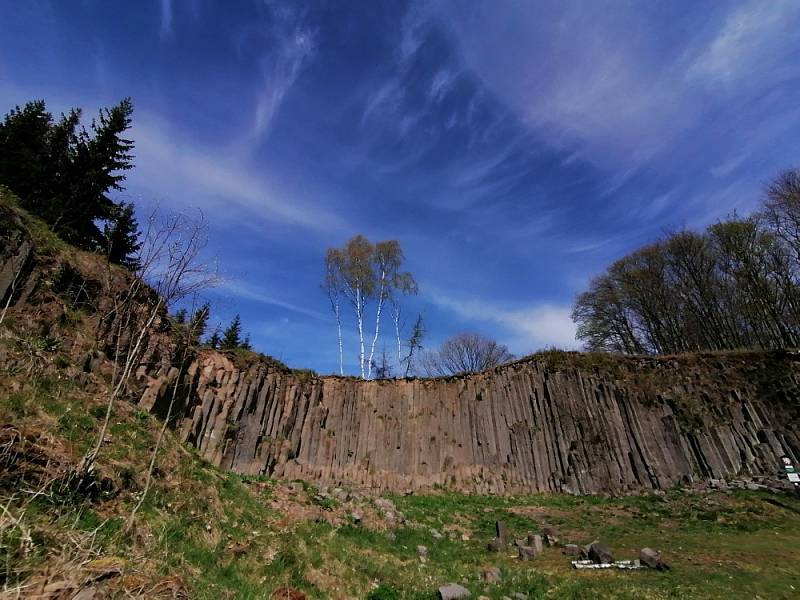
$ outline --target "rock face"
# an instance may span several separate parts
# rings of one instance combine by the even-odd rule
[[[204,350],[187,370],[181,386],[184,405],[178,426],[182,440],[197,447],[202,455],[216,465],[241,473],[347,483],[397,491],[443,486],[482,493],[557,492],[584,493],[660,489],[711,478],[776,476],[780,455],[800,459],[800,359],[787,352],[707,354],[662,358],[631,358],[573,354],[524,360],[483,373],[446,379],[369,381],[298,374],[265,359],[237,365],[239,357]],[[160,413],[176,372],[149,373],[141,407]]]

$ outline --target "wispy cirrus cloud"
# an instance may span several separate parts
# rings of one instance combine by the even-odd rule
[[[172,25],[173,11],[172,0],[160,0],[160,28],[159,33],[162,38],[169,36],[172,32]]]
[[[261,222],[274,222],[319,232],[329,232],[346,228],[343,218],[318,202],[292,195],[280,189],[279,185],[269,180],[263,168],[257,171],[244,159],[226,156],[217,149],[206,149],[191,140],[183,138],[160,119],[140,113],[133,129],[133,137],[136,141],[136,168],[128,177],[137,187],[148,189],[164,200],[183,206],[188,203],[213,212],[216,221],[255,225]]]
[[[226,292],[236,297],[283,309],[322,321],[330,321],[328,316],[318,311],[283,300],[256,286],[251,285],[241,281],[225,281],[218,289],[223,292]]]
[[[571,307],[547,303],[541,303],[523,307],[510,307],[506,304],[472,298],[468,299],[459,298],[426,288],[426,297],[436,305],[454,312],[464,319],[471,321],[492,323],[500,326],[506,333],[503,340],[514,352],[524,354],[536,350],[553,346],[565,349],[574,349],[579,346],[575,338],[576,327],[571,318]]]
[[[268,133],[271,125],[287,94],[304,69],[313,58],[317,46],[315,30],[307,23],[304,13],[290,5],[275,5],[272,12],[272,20],[262,33],[269,40],[269,47],[260,60],[260,67],[263,83],[257,97],[252,134],[257,139],[262,138]]]
[[[751,79],[760,80],[764,77],[784,77],[792,73],[797,74],[800,68],[792,57],[797,57],[795,44],[800,37],[798,22],[800,18],[800,4],[794,0],[774,0],[770,2],[751,0],[741,4],[726,17],[722,25],[710,42],[696,57],[688,70],[687,75],[706,84],[719,84],[730,85],[738,81]],[[781,65],[777,70],[774,65]]]

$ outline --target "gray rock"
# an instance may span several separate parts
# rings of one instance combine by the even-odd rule
[[[360,525],[362,521],[362,516],[360,513],[353,511],[350,515],[351,520],[354,525]]]
[[[528,595],[524,593],[519,592],[515,592],[512,597],[513,597],[513,600],[528,600]]]
[[[374,505],[379,509],[385,512],[389,511],[396,512],[396,508],[392,501],[388,499],[384,498],[378,498],[374,500]]]
[[[496,537],[506,542],[508,539],[508,534],[506,526],[503,521],[496,521],[495,525],[496,533]]]
[[[430,531],[431,536],[435,539],[442,539],[444,536],[437,530],[432,528]]]
[[[607,547],[597,542],[593,542],[589,547],[588,554],[588,558],[596,563],[613,563],[614,561],[613,555]]]
[[[559,541],[559,537],[557,532],[552,526],[546,525],[541,528],[540,533],[546,545],[550,547],[554,547],[558,545]]]
[[[513,545],[517,547],[522,546],[528,545],[527,540],[523,539],[515,539],[513,543]]]
[[[580,556],[580,547],[575,544],[567,544],[562,548],[562,553],[568,556]]]
[[[487,544],[487,550],[491,552],[498,552],[504,548],[506,544],[501,538],[496,538]]]
[[[527,545],[534,548],[536,551],[537,555],[543,553],[543,543],[542,536],[537,534],[529,534],[527,538]]]
[[[519,546],[518,549],[518,555],[519,559],[525,561],[529,561],[535,559],[538,554],[535,548],[530,546]]]
[[[483,580],[490,583],[496,583],[502,580],[501,571],[499,567],[488,567],[483,570],[481,575]]]
[[[661,570],[669,570],[670,567],[662,560],[661,553],[650,548],[644,548],[640,550],[639,559],[640,563],[650,568]]]
[[[459,600],[465,598],[469,598],[471,595],[470,591],[460,585],[453,583],[438,588],[438,596],[440,600]]]
[[[422,545],[418,545],[416,548],[417,555],[420,557],[427,557],[428,555],[428,550],[426,546]]]

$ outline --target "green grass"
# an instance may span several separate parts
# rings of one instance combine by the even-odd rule
[[[614,498],[595,496],[539,495],[509,497],[464,495],[445,491],[390,497],[409,522],[405,526],[387,527],[368,499],[346,502],[318,496],[318,488],[306,483],[289,494],[288,485],[262,476],[244,476],[221,471],[202,460],[195,449],[183,448],[170,432],[158,459],[159,470],[132,532],[123,530],[127,515],[138,500],[147,462],[161,422],[123,400],[112,411],[111,441],[103,446],[100,459],[102,472],[117,481],[118,491],[110,498],[92,503],[71,497],[57,502],[44,496],[27,506],[24,516],[34,545],[27,553],[8,551],[23,544],[18,530],[2,531],[0,558],[23,576],[43,570],[76,535],[92,536],[103,555],[125,564],[122,585],[139,577],[151,583],[177,576],[191,598],[267,598],[278,587],[288,585],[313,598],[433,599],[439,586],[454,581],[494,600],[522,591],[532,598],[770,598],[793,598],[800,589],[800,498],[759,492],[696,494],[682,492]],[[25,379],[27,383],[0,403],[4,419],[19,426],[33,427],[66,444],[76,458],[94,440],[106,411],[102,396],[89,396],[57,373]],[[486,550],[497,520],[504,520],[513,536],[522,537],[546,524],[556,527],[563,543],[587,544],[597,538],[611,548],[617,558],[636,558],[641,547],[648,546],[662,550],[673,571],[576,571],[558,549],[548,549],[533,562],[519,562],[512,547],[494,555]],[[0,490],[4,502],[15,496],[8,509],[19,515],[24,497],[15,490]],[[494,585],[481,581],[481,571],[489,565],[501,568],[502,580]],[[355,509],[367,518],[355,526],[348,514]],[[429,549],[426,563],[419,560],[416,548],[421,544]],[[305,516],[285,520],[285,511],[297,509]],[[777,500],[788,509],[766,501]]]

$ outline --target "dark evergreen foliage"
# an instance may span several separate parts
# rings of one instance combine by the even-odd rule
[[[22,108],[17,107],[9,112],[0,126],[0,183],[12,190],[20,199],[24,208],[46,221],[60,237],[84,249],[107,252],[111,260],[132,268],[136,266],[129,257],[137,250],[136,222],[130,205],[117,206],[108,195],[112,190],[123,190],[124,172],[132,167],[132,141],[123,136],[130,127],[133,106],[128,98],[111,108],[101,110],[98,119],[92,121],[89,133],[80,123],[81,111],[75,108],[55,122],[42,99],[30,102]]]
[[[136,255],[141,246],[139,239],[139,233],[138,224],[135,217],[133,205],[129,203],[123,203],[114,208],[114,216],[106,225],[104,231],[105,248],[109,262],[123,265],[130,270],[134,271],[140,266]]]
[[[207,301],[193,313],[190,322],[190,330],[194,339],[198,340],[205,334],[210,316],[210,305]]]
[[[242,329],[240,316],[237,314],[223,333],[222,339],[220,344],[220,348],[226,350],[234,349],[240,347],[242,341],[241,336]]]
[[[219,325],[215,327],[215,328],[212,334],[209,338],[207,344],[210,348],[215,349],[220,349],[222,341],[221,337],[221,333]]]

